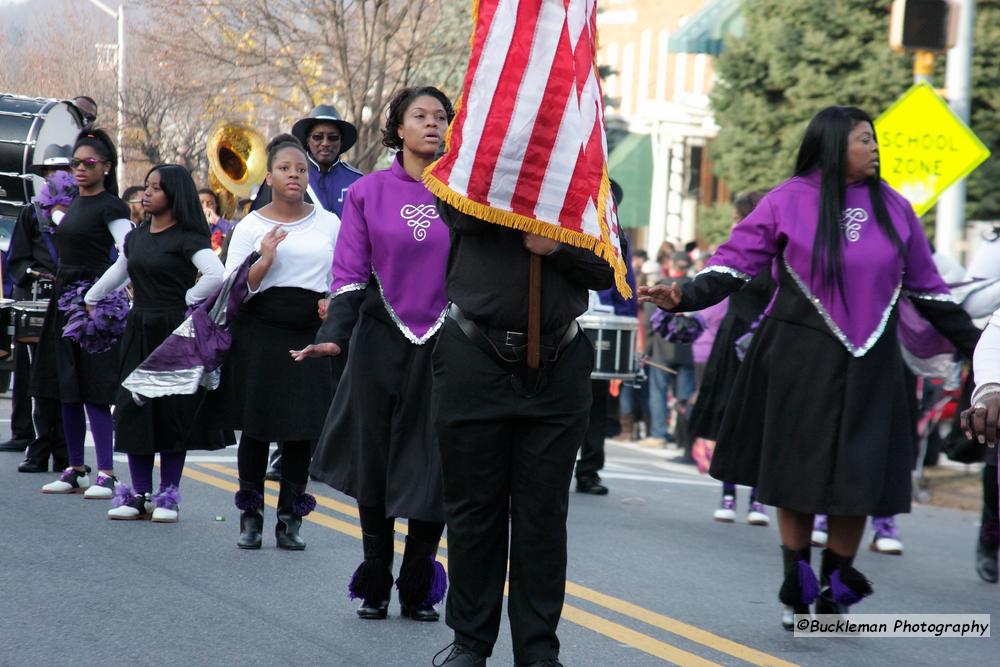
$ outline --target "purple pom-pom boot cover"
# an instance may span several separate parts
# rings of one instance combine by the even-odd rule
[[[407,536],[403,560],[396,586],[399,592],[400,602],[407,607],[422,608],[432,607],[444,600],[448,582],[447,575],[442,564],[436,560],[438,543],[429,543]]]
[[[263,480],[257,481],[250,481],[239,479],[239,488],[234,499],[236,507],[241,510],[240,525],[240,536],[237,544],[240,549],[259,549],[262,542],[264,496],[263,494],[264,484]]]
[[[787,606],[792,607],[799,613],[808,613],[808,606],[818,597],[820,590],[817,578],[810,564],[811,550],[808,546],[802,549],[795,550],[782,546],[784,579],[779,594],[780,601]]]
[[[823,550],[821,568],[821,581],[823,589],[821,594],[825,602],[837,607],[837,612],[842,614],[847,612],[849,606],[859,602],[873,593],[872,585],[863,574],[853,567],[854,556],[841,556],[828,548]]]
[[[393,581],[392,572],[393,550],[393,531],[380,535],[364,532],[362,536],[363,540],[364,559],[353,574],[348,586],[349,599],[362,599],[366,606],[375,606],[389,600]]]

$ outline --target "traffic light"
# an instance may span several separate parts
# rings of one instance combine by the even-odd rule
[[[957,34],[959,8],[954,0],[893,0],[890,29],[890,46],[895,51],[914,51],[943,52],[955,45]]]

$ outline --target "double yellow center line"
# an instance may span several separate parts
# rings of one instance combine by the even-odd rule
[[[794,664],[681,621],[655,612],[626,601],[568,581],[565,593],[571,596],[748,663],[762,667],[798,667]],[[719,667],[716,663],[566,602],[561,618],[673,664],[697,667]],[[312,490],[317,500],[317,510],[305,517],[308,521],[360,540],[362,531],[358,525],[319,510],[320,508],[358,520],[358,512],[356,507],[316,493]],[[238,472],[229,466],[210,463],[188,464],[184,477],[230,492],[238,491],[238,485],[225,478],[238,478]],[[276,507],[278,485],[268,481],[265,494],[266,505]],[[395,540],[395,551],[402,554],[405,546],[403,541]],[[220,477],[195,469],[195,465],[226,477]],[[439,555],[439,559],[446,568],[448,559]],[[442,547],[447,548],[446,540],[442,540]]]

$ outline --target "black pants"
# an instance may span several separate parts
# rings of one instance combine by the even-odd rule
[[[29,441],[34,440],[36,435],[32,421],[32,403],[29,388],[31,370],[31,363],[28,344],[14,343],[14,370],[11,403],[12,401],[11,426],[12,439]]]
[[[530,399],[515,391],[510,370],[470,340],[452,320],[447,320],[434,351],[434,402],[443,469],[450,580],[446,619],[457,640],[484,655],[490,655],[499,631],[508,554],[510,559],[509,614],[516,663],[528,663],[558,656],[559,644],[556,633],[565,595],[568,493],[576,454],[584,435],[591,398],[590,375],[594,357],[593,348],[582,332],[562,349],[557,360],[548,369],[548,385]]]
[[[53,461],[54,469],[58,470],[68,465],[67,449],[61,414],[61,404],[58,399],[38,397],[33,398],[25,394],[22,405],[26,405],[29,412],[29,444],[26,451],[25,460],[40,464],[46,464],[51,456]],[[16,344],[15,361],[17,368],[15,372],[15,387],[19,376],[26,392],[30,375],[31,361],[36,349],[35,345]],[[22,370],[20,366],[23,358],[26,368]]]
[[[988,458],[982,474],[983,498],[983,504],[981,518],[980,541],[982,545],[990,549],[997,549],[1000,544],[1000,499],[998,491],[997,462],[995,452],[991,462]]]
[[[593,401],[590,409],[588,426],[582,444],[575,474],[577,479],[597,479],[599,471],[603,469],[605,461],[605,440],[608,428],[609,380],[591,380]]]
[[[242,433],[237,451],[239,478],[248,482],[263,482],[267,468],[269,443]],[[281,477],[295,484],[306,484],[308,480],[308,470],[314,445],[312,441],[286,441],[278,444],[282,446]]]

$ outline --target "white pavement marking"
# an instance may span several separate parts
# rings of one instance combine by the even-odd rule
[[[616,479],[655,482],[666,484],[671,484],[701,486],[717,487],[720,483],[716,481],[711,481],[692,479],[681,479],[652,475],[646,475],[633,473],[600,471],[600,475],[601,479]]]

